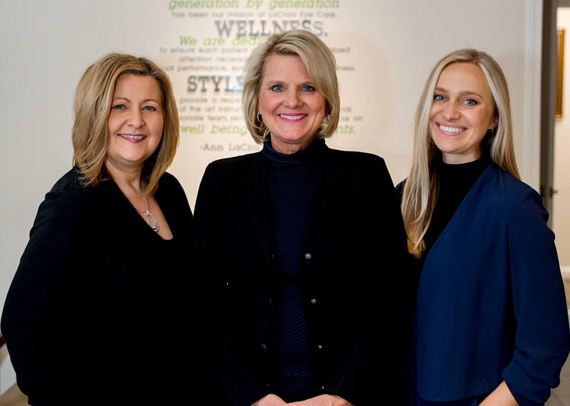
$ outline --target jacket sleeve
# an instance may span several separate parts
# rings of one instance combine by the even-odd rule
[[[568,315],[564,292],[554,240],[554,235],[546,223],[548,216],[537,193],[528,187],[512,207],[508,221],[508,244],[513,301],[513,306],[516,328],[514,356],[503,372],[503,377],[520,406],[529,406],[544,403],[550,395],[550,389],[559,385],[560,372],[568,354],[570,346]]]
[[[404,371],[406,334],[411,327],[414,298],[413,278],[411,272],[411,260],[407,254],[406,238],[397,195],[387,167],[382,159],[375,159],[373,166],[365,172],[373,174],[371,182],[364,186],[366,197],[359,202],[358,214],[354,211],[349,214],[349,221],[362,223],[358,226],[359,233],[357,245],[354,249],[360,258],[349,271],[348,278],[358,279],[359,289],[358,300],[363,300],[359,310],[365,312],[365,322],[356,333],[341,362],[337,367],[330,386],[334,393],[357,405],[373,404],[379,393],[385,403],[400,404],[405,403]]]
[[[65,404],[65,380],[54,372],[54,361],[58,358],[49,344],[56,339],[57,329],[53,322],[57,308],[55,304],[65,295],[65,290],[70,287],[68,278],[72,273],[82,271],[77,261],[82,255],[83,247],[89,246],[89,242],[81,238],[84,214],[88,209],[75,204],[69,197],[52,191],[46,195],[46,199],[40,206],[26,247],[8,293],[2,316],[2,332],[5,336],[12,363],[16,371],[18,384],[21,389],[29,398],[30,404],[39,405],[50,405]]]
[[[265,396],[269,393],[268,389],[256,379],[248,367],[248,360],[244,357],[240,345],[235,342],[236,331],[232,331],[232,324],[228,317],[228,310],[237,304],[229,302],[224,292],[226,283],[222,275],[224,268],[232,266],[225,250],[225,231],[222,218],[227,209],[228,192],[231,188],[231,182],[226,169],[210,164],[207,168],[200,185],[195,207],[193,234],[194,238],[194,271],[198,289],[195,293],[199,303],[198,314],[201,329],[215,371],[227,397],[229,404],[238,406],[249,405]]]

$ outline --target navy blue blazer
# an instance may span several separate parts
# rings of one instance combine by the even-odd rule
[[[450,401],[491,392],[504,380],[520,405],[534,405],[542,403],[549,397],[551,388],[559,385],[559,374],[569,352],[570,341],[567,309],[553,234],[546,224],[548,216],[540,197],[534,190],[492,163],[477,180],[433,246],[425,261],[419,285],[415,316],[414,339],[417,368],[418,392],[421,398],[432,401]]]

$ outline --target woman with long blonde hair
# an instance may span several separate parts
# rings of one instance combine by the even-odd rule
[[[427,80],[415,115],[413,164],[408,178],[397,187],[402,195],[401,207],[408,240],[408,251],[416,258],[420,272],[413,333],[411,404],[424,406],[519,405],[540,405],[548,399],[551,388],[558,384],[560,371],[570,347],[567,311],[553,234],[546,224],[547,214],[537,193],[520,179],[515,158],[507,81],[497,62],[486,53],[472,49],[461,49],[448,54],[437,63]]]

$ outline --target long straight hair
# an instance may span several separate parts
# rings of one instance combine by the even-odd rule
[[[495,130],[487,132],[482,142],[483,153],[491,158],[493,162],[516,177],[520,178],[516,162],[513,141],[510,99],[506,79],[500,67],[494,59],[486,53],[473,49],[459,49],[445,56],[438,62],[429,75],[420,98],[415,115],[414,124],[413,160],[410,172],[405,184],[402,201],[402,213],[408,239],[408,251],[418,258],[425,249],[424,237],[430,225],[437,199],[439,170],[442,160],[442,154],[433,141],[429,132],[429,116],[436,84],[443,69],[454,63],[470,63],[480,67],[484,73],[494,100],[494,118],[498,124]]]

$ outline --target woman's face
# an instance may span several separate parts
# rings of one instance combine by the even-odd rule
[[[263,122],[271,134],[272,147],[279,152],[288,154],[300,151],[312,143],[324,119],[326,102],[325,98],[321,95],[309,76],[307,70],[299,56],[273,54],[268,57],[265,64],[259,97],[259,109]]]
[[[162,137],[164,120],[163,116],[161,90],[157,80],[149,76],[139,76],[131,74],[124,74],[117,79],[110,114],[108,119],[109,143],[107,154],[107,165],[112,170],[126,171],[141,170],[145,160],[153,154],[158,146]]]
[[[471,162],[481,157],[481,143],[488,130],[496,126],[494,118],[494,100],[484,73],[479,66],[469,63],[454,63],[446,67],[441,73],[437,82],[430,111],[429,131],[434,143],[442,152],[443,162],[453,164]]]

